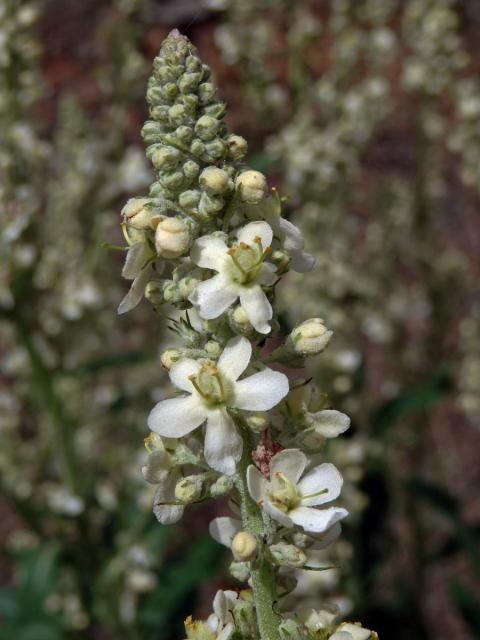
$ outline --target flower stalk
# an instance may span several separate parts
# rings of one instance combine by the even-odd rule
[[[166,39],[156,59],[147,94],[151,118],[142,129],[156,176],[148,196],[132,199],[123,210],[123,230],[129,246],[122,275],[133,282],[118,311],[122,314],[137,305],[144,296],[169,323],[182,345],[171,345],[160,357],[178,394],[156,403],[149,416],[148,458],[142,470],[146,480],[157,487],[152,511],[163,526],[177,522],[191,502],[229,495],[233,515],[217,518],[210,525],[211,536],[232,550],[231,575],[248,586],[239,593],[221,590],[214,599],[212,615],[204,622],[186,618],[185,627],[189,640],[230,640],[231,636],[265,640],[318,638],[301,620],[281,610],[281,597],[293,588],[296,579],[287,570],[310,566],[309,553],[330,543],[340,534],[340,521],[349,514],[343,507],[327,505],[339,497],[343,480],[336,467],[327,463],[318,465],[308,456],[322,450],[326,438],[338,436],[350,425],[347,417],[334,411],[312,412],[307,402],[299,403],[297,390],[277,365],[300,366],[324,349],[332,335],[317,317],[296,328],[267,362],[262,350],[269,337],[282,338],[276,303],[276,289],[281,276],[291,269],[303,273],[314,268],[314,258],[305,252],[301,232],[282,216],[281,201],[276,191],[268,189],[266,177],[242,163],[248,147],[243,138],[229,133],[224,122],[225,105],[218,101],[210,69],[202,63],[190,41],[175,30]],[[337,627],[334,617],[327,617],[329,621],[321,640],[333,637]],[[342,640],[357,640],[357,636],[343,633]],[[374,636],[367,629],[361,640]]]

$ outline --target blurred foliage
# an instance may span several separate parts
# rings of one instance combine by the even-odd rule
[[[409,638],[479,638],[478,496],[476,491],[480,384],[478,253],[480,87],[477,81],[480,23],[475,2],[442,0],[375,0],[318,2],[305,0],[210,0],[199,6],[143,0],[114,0],[86,6],[78,15],[65,3],[0,0],[0,306],[1,356],[0,407],[2,511],[16,514],[5,536],[6,587],[0,589],[1,638],[27,640],[66,638],[181,638],[181,619],[218,568],[221,553],[211,540],[180,528],[160,528],[149,512],[151,498],[139,475],[146,414],[165,383],[156,357],[163,330],[142,307],[131,320],[117,320],[114,310],[126,289],[117,278],[120,255],[101,249],[101,243],[121,244],[115,232],[121,204],[150,181],[141,143],[134,136],[142,117],[146,71],[168,26],[160,21],[179,19],[222,79],[234,128],[254,142],[251,165],[270,173],[319,262],[308,287],[299,289],[294,278],[284,284],[284,315],[292,322],[321,314],[336,333],[332,347],[319,359],[316,378],[337,406],[353,415],[351,438],[328,454],[345,473],[347,506],[352,512],[344,541],[322,560],[342,570],[298,574],[299,586],[291,597],[292,608],[324,597],[355,614],[390,640]],[[89,18],[95,25],[84,44],[96,53],[85,62],[76,48]],[[53,61],[52,23],[63,59]],[[79,25],[60,23],[70,10]]]

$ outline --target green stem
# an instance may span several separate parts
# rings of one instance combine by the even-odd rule
[[[34,381],[44,403],[51,416],[55,432],[55,438],[66,482],[74,494],[79,494],[79,483],[74,452],[72,426],[64,414],[63,407],[54,388],[50,372],[45,365],[22,319],[18,313],[14,313],[12,319],[18,336],[28,355]]]
[[[258,624],[261,640],[279,640],[278,630],[280,619],[274,609],[276,599],[276,592],[273,568],[263,555],[251,565],[251,578]],[[247,487],[246,474],[248,466],[251,462],[252,440],[250,434],[244,434],[244,451],[239,467],[239,471],[236,477],[236,486],[239,493],[242,522],[243,529],[263,539],[265,533],[264,524],[261,511],[250,495]]]

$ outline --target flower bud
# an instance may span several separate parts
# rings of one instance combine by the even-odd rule
[[[214,358],[218,358],[222,352],[223,350],[222,346],[216,341],[214,340],[209,340],[205,345],[205,350],[208,354],[210,356]]]
[[[230,326],[232,330],[241,335],[248,337],[252,337],[255,331],[244,309],[241,305],[238,305],[232,309],[228,309],[228,318]]]
[[[248,148],[248,143],[243,137],[238,135],[232,134],[227,137],[227,141],[228,153],[231,158],[236,161],[240,160],[247,154]]]
[[[223,197],[215,195],[210,195],[206,192],[203,192],[200,199],[198,206],[198,210],[200,214],[207,217],[218,214],[223,208],[225,204],[225,201]]]
[[[241,635],[242,638],[253,638],[257,637],[257,621],[255,607],[251,598],[248,598],[249,592],[243,592],[245,597],[239,597],[236,602],[232,613],[235,621],[235,626],[237,630]]]
[[[300,549],[294,545],[288,544],[284,542],[269,546],[269,551],[276,564],[293,568],[298,568],[303,566],[307,560],[306,554]]]
[[[270,421],[268,412],[254,412],[245,416],[245,421],[248,426],[252,431],[256,433],[260,433],[264,431],[268,426]]]
[[[145,297],[149,302],[155,306],[165,303],[165,299],[163,291],[164,289],[164,281],[151,281],[146,284],[145,290]]]
[[[242,201],[252,204],[258,204],[263,200],[267,193],[267,182],[265,176],[260,172],[253,170],[248,170],[243,172],[236,178],[235,185]]]
[[[243,562],[252,560],[257,556],[259,545],[256,536],[246,531],[239,531],[234,537],[231,544],[231,548],[234,558],[238,561]]]
[[[195,132],[202,140],[207,141],[213,140],[217,134],[219,129],[220,123],[217,119],[211,116],[207,115],[202,115],[198,120],[195,125]]]
[[[191,241],[191,235],[186,222],[177,216],[172,218],[166,218],[159,223],[156,229],[155,236],[155,244],[158,254],[168,258],[177,258],[184,254],[189,248]]]
[[[209,166],[204,169],[200,175],[199,180],[200,186],[211,195],[218,195],[226,192],[230,187],[230,179],[228,173],[224,170],[214,166]]]
[[[288,253],[282,250],[277,249],[271,254],[270,259],[277,268],[277,274],[281,275],[287,271],[291,262],[291,258]]]
[[[137,229],[154,229],[156,225],[160,221],[161,217],[155,214],[148,206],[151,201],[149,198],[130,198],[122,210],[122,215],[126,223]]]
[[[305,356],[319,354],[326,348],[333,334],[333,331],[327,329],[320,318],[313,318],[303,322],[292,331],[289,338],[295,352]]]
[[[229,476],[221,475],[210,487],[209,492],[212,498],[214,498],[226,495],[232,490],[234,485],[233,478]]]
[[[181,350],[170,348],[163,352],[160,359],[162,365],[165,369],[170,370],[171,366],[177,362],[182,356]]]
[[[250,566],[248,562],[239,562],[235,561],[230,564],[229,569],[231,575],[237,580],[241,582],[247,582],[250,576]]]
[[[341,624],[337,629],[335,634],[334,634],[333,638],[338,635],[338,640],[341,640],[341,633],[349,634],[352,640],[373,640],[377,636],[371,630],[365,629],[358,623],[348,623],[346,622]]]
[[[286,619],[281,622],[278,627],[278,632],[281,640],[300,640],[304,638],[304,634],[300,625],[292,619]]]
[[[164,171],[170,171],[176,168],[182,160],[183,156],[181,152],[173,147],[169,146],[159,145],[154,147],[153,151],[151,152],[150,157],[152,163],[156,169],[161,169]]]
[[[182,479],[176,484],[175,491],[175,498],[180,502],[184,504],[192,503],[197,501],[202,497],[204,486],[204,476],[200,475],[191,475]]]

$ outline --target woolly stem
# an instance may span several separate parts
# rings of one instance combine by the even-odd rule
[[[261,640],[279,640],[278,629],[280,618],[275,612],[274,607],[276,600],[276,592],[273,568],[262,554],[256,561],[252,562],[251,571],[251,576],[257,619]],[[246,478],[246,473],[248,466],[251,462],[252,444],[251,434],[243,432],[244,446],[243,455],[239,465],[236,480],[236,485],[240,498],[241,517],[243,529],[263,539],[265,533],[262,514],[258,506],[249,494]]]

